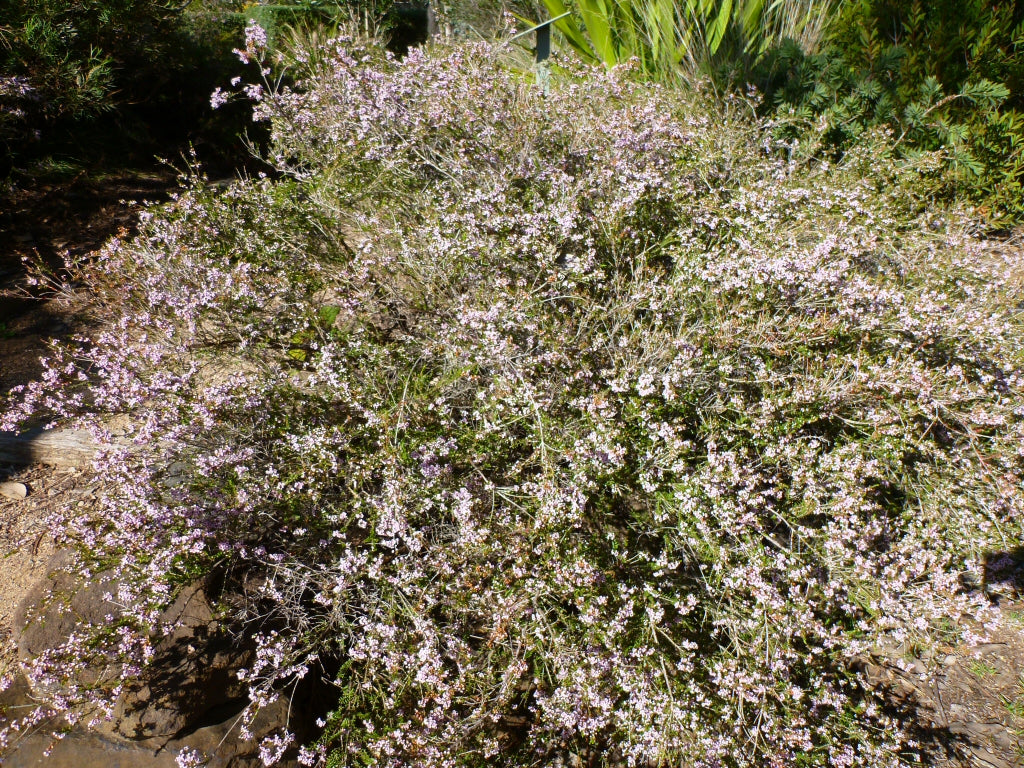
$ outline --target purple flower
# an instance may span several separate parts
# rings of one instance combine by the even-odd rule
[[[217,87],[211,95],[210,102],[212,108],[216,109],[228,102],[229,98],[229,95],[223,91],[220,87]]]

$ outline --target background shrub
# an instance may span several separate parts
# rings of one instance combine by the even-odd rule
[[[857,0],[845,3],[822,51],[809,53],[790,43],[774,51],[767,64],[765,85],[775,105],[793,120],[794,134],[811,130],[831,150],[845,150],[866,130],[882,125],[892,130],[902,154],[941,150],[952,191],[989,207],[993,218],[1020,218],[1024,167],[1024,11],[1019,3],[990,0],[950,0],[905,3],[882,0]]]
[[[566,43],[583,59],[611,66],[636,58],[640,76],[683,87],[709,76],[723,92],[743,92],[749,82],[769,93],[765,109],[775,109],[784,135],[805,141],[805,151],[839,154],[849,149],[864,132],[892,131],[899,158],[939,152],[946,195],[979,204],[994,223],[1011,224],[1022,215],[1021,177],[1024,172],[1024,120],[1021,109],[1024,14],[1019,3],[1002,0],[945,0],[936,3],[857,0],[818,2],[807,0],[672,3],[655,0],[616,2],[544,0],[550,17],[574,12],[557,23]]]
[[[7,167],[0,169],[5,176],[16,164],[24,169],[40,158],[58,157],[75,164],[105,162],[110,166],[150,161],[155,153],[174,155],[185,142],[206,140],[204,155],[215,161],[217,152],[234,160],[241,146],[236,137],[242,126],[238,120],[211,120],[208,94],[217,86],[243,71],[231,51],[246,21],[232,4],[213,2],[185,4],[148,0],[134,3],[118,0],[46,0],[39,2],[0,0],[0,135]]]
[[[679,3],[668,0],[637,0],[606,2],[599,0],[542,0],[551,18],[561,17],[571,9],[572,15],[555,24],[574,51],[584,59],[611,67],[636,58],[643,76],[677,85],[713,74],[723,82],[729,76],[740,81],[748,77],[754,64],[765,51],[783,40],[789,40],[809,51],[815,50],[820,35],[840,4],[834,0],[745,0],[741,2],[707,0]]]

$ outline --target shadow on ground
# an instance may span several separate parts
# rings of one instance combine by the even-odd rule
[[[163,202],[177,188],[176,173],[169,168],[112,172],[97,178],[84,173],[69,179],[35,183],[30,187],[10,189],[0,200],[0,397],[15,386],[37,379],[41,371],[39,357],[45,355],[50,344],[81,330],[81,319],[72,307],[48,300],[46,293],[27,283],[31,263],[59,272],[66,257],[77,259],[86,257],[122,229],[133,231],[142,201]]]

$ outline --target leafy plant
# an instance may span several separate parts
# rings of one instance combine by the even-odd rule
[[[151,0],[132,2],[125,0],[0,0],[0,139],[8,166],[0,169],[4,176],[14,163],[45,162],[48,155],[79,157],[86,155],[93,161],[105,151],[122,161],[136,147],[148,161],[156,151],[154,137],[174,136],[173,144],[196,138],[198,124],[207,116],[209,93],[219,81],[226,80],[239,69],[226,43],[240,32],[242,24],[232,20],[232,14],[211,3],[186,10],[185,4]]]
[[[1019,695],[1013,698],[1004,696],[1000,698],[1005,710],[1013,717],[1024,721],[1024,697]],[[1024,685],[1017,684],[1019,689],[1024,688]]]
[[[791,43],[782,45],[768,56],[762,86],[771,94],[771,101],[790,122],[791,135],[808,137],[834,151],[842,151],[867,130],[882,126],[892,131],[902,155],[941,151],[950,192],[987,205],[994,219],[1021,217],[1024,164],[1024,103],[1020,96],[1024,82],[1024,17],[1013,3],[984,0],[948,0],[932,3],[894,3],[883,0],[859,0],[846,5],[823,50],[810,54]]]
[[[715,68],[715,59],[732,60],[734,67],[744,56],[754,60],[772,44],[783,38],[799,38],[812,46],[818,35],[822,21],[830,17],[836,4],[833,0],[770,0],[690,0],[680,3],[673,0],[579,0],[568,5],[564,0],[543,0],[552,18],[562,17],[572,8],[573,14],[554,23],[582,59],[611,67],[636,58],[645,77],[671,81]]]
[[[242,13],[245,18],[258,24],[267,33],[268,43],[272,48],[276,46],[278,37],[288,33],[289,28],[296,29],[336,28],[341,23],[356,24],[368,33],[384,31],[387,17],[394,4],[391,0],[298,0],[294,2],[262,2],[250,4]]]
[[[990,663],[983,660],[976,659],[971,661],[968,667],[968,671],[974,676],[982,679],[994,676],[998,670]]]

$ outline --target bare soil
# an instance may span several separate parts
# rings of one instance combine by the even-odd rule
[[[996,630],[987,634],[987,642],[978,645],[940,647],[935,652],[922,654],[902,646],[878,648],[858,662],[871,684],[883,693],[890,706],[911,720],[920,741],[925,764],[945,767],[968,766],[975,768],[1018,768],[1024,764],[1024,602],[1020,602],[1020,590],[1024,585],[1018,572],[1013,599],[1004,596],[996,601],[1000,612],[1000,621]]]
[[[39,184],[30,189],[11,189],[0,197],[0,396],[39,377],[42,369],[40,359],[46,356],[51,344],[88,329],[81,306],[52,296],[27,281],[36,264],[59,275],[66,259],[84,259],[118,231],[133,231],[142,203],[163,201],[177,186],[173,171],[127,171],[94,179],[84,174],[61,182]],[[11,624],[15,608],[33,584],[41,578],[54,549],[46,522],[54,513],[88,503],[95,491],[95,479],[83,470],[38,465],[27,467],[0,464],[0,482],[21,482],[29,488],[27,499],[0,499],[0,673],[12,663]]]

